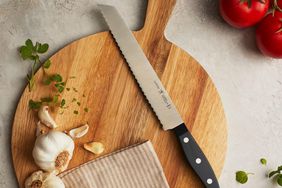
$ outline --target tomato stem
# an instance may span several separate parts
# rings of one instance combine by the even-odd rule
[[[273,2],[273,6],[272,15],[274,16],[276,10],[280,11],[281,13],[282,11],[282,10],[278,5],[277,0],[274,0]]]

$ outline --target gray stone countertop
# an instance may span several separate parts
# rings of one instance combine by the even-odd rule
[[[231,188],[236,187],[256,188],[275,187],[275,184],[267,180],[265,174],[270,168],[275,168],[282,163],[281,159],[282,153],[281,147],[282,143],[282,60],[276,60],[262,56],[255,47],[254,29],[239,30],[231,28],[223,22],[218,13],[218,0],[202,0],[198,1],[186,0],[178,0],[175,9],[166,30],[166,35],[168,39],[194,56],[206,70],[212,78],[219,92],[223,102],[228,122],[229,134],[227,159],[220,180],[221,187]],[[10,150],[10,140],[13,117],[17,102],[26,83],[25,76],[29,69],[29,64],[21,61],[17,53],[17,49],[28,37],[34,40],[50,43],[51,49],[46,56],[49,56],[68,43],[84,36],[106,30],[106,26],[97,12],[97,4],[102,3],[115,5],[119,9],[132,31],[142,27],[146,8],[146,0],[99,0],[95,1],[85,0],[0,0],[0,144],[0,187],[17,187],[12,165]],[[255,173],[243,187],[235,182],[235,172],[240,169]],[[268,158],[268,164],[265,168],[258,162],[261,157]]]

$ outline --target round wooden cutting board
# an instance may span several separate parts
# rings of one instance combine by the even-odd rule
[[[176,138],[172,131],[163,131],[155,115],[149,106],[109,32],[102,32],[81,39],[70,44],[51,57],[52,65],[48,71],[50,73],[60,73],[67,81],[66,88],[70,88],[70,91],[65,90],[61,95],[66,101],[68,107],[62,115],[60,110],[55,110],[52,114],[59,126],[58,130],[68,130],[88,122],[90,128],[87,135],[75,141],[76,146],[73,158],[68,169],[75,167],[98,157],[83,149],[82,144],[92,141],[101,141],[106,147],[104,155],[133,144],[147,140],[151,140],[161,163],[170,186],[175,188],[190,187],[196,188],[204,187],[186,162]],[[165,86],[189,129],[206,155],[219,178],[224,162],[227,146],[227,126],[222,104],[216,89],[208,75],[195,59],[185,52],[165,39],[163,32],[176,0],[149,0],[148,4],[146,21],[143,29],[134,33],[143,50]],[[24,180],[34,171],[38,169],[32,158],[32,151],[34,144],[37,118],[36,113],[28,109],[28,101],[32,99],[37,100],[51,94],[50,88],[39,83],[35,91],[31,92],[26,88],[23,93],[18,105],[15,116],[12,133],[12,153],[14,167],[20,188],[24,186]],[[36,80],[42,80],[43,71],[39,70],[36,74]],[[75,102],[71,102],[74,97],[82,104],[78,106]],[[85,107],[89,108],[88,112],[83,111]],[[78,110],[79,114],[74,114],[74,110]],[[77,78],[71,79],[72,75]]]

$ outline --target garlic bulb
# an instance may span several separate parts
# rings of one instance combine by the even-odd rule
[[[88,143],[84,144],[84,148],[89,151],[97,155],[98,155],[104,152],[105,148],[103,144],[99,142],[90,142],[92,143]]]
[[[41,107],[38,112],[38,116],[41,122],[45,124],[47,126],[51,128],[56,128],[57,126],[56,122],[54,120],[51,116],[48,111],[49,107],[47,106],[41,106]]]
[[[48,172],[53,172],[53,171],[57,174],[65,170],[67,167],[72,157],[74,148],[74,143],[72,139],[67,135],[61,132],[57,131],[51,131],[46,134],[41,135],[37,137],[34,148],[33,149],[33,157],[35,161],[36,164],[42,169]]]
[[[69,135],[74,139],[84,137],[82,136],[86,135],[89,129],[89,125],[87,124],[84,125],[77,128],[75,128],[69,131]]]
[[[41,171],[37,171],[33,173],[32,174],[32,175],[26,179],[25,184],[25,188],[65,188],[65,186],[62,180],[58,177],[51,173],[44,173]]]

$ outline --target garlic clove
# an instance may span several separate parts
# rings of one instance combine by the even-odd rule
[[[72,129],[69,131],[69,135],[74,139],[84,137],[82,136],[86,135],[89,129],[89,125],[87,124],[84,125],[77,128]]]
[[[88,143],[84,144],[84,148],[89,151],[97,155],[98,155],[104,152],[105,148],[103,144],[99,142],[90,142],[92,143]]]
[[[28,177],[25,182],[25,188],[41,187],[43,186],[43,183],[46,177],[46,175],[47,174],[43,173],[43,171],[37,171],[33,173],[32,172],[31,176]]]
[[[53,172],[54,170],[56,174],[57,174],[65,170],[67,167],[73,155],[74,145],[74,143],[71,137],[62,132],[58,131],[49,131],[48,133],[41,135],[36,139],[35,146],[34,146],[32,154],[35,162],[40,168],[48,172]]]
[[[58,127],[56,123],[49,113],[48,109],[50,108],[47,106],[43,106],[39,109],[38,114],[38,116],[41,122],[47,126],[51,128],[55,128]]]
[[[65,186],[62,180],[57,176],[53,174],[50,174],[46,179],[44,182],[44,184],[46,187],[47,188],[65,188]]]
[[[33,173],[28,177],[25,182],[25,188],[65,188],[65,186],[62,180],[58,177],[51,173],[45,173],[42,171],[37,171]]]

